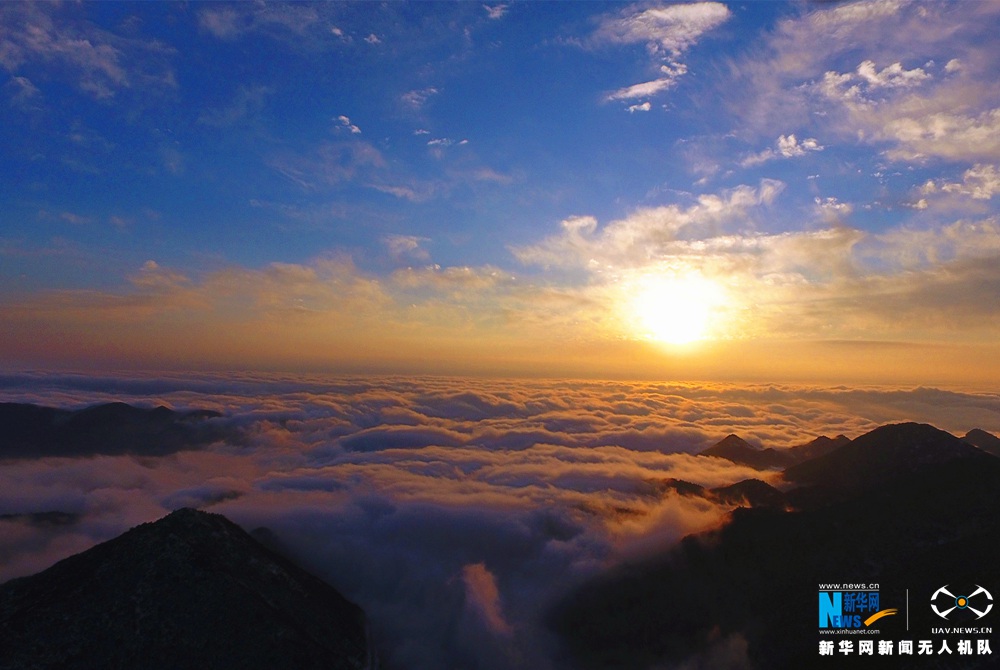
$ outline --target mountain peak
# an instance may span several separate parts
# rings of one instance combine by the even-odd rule
[[[702,451],[697,455],[723,458],[735,463],[761,469],[785,466],[788,462],[786,454],[770,448],[764,449],[751,444],[734,434],[730,434],[712,446]]]
[[[329,585],[267,549],[224,516],[182,508],[155,522],[142,524],[116,538],[71,557],[34,576],[16,579],[0,586],[0,645],[5,651],[5,668],[143,667],[152,669],[181,667],[273,669],[290,668],[375,668],[374,654],[368,641],[364,613]]]
[[[864,486],[881,482],[912,472],[924,466],[943,464],[957,459],[982,457],[986,456],[981,450],[944,431],[927,424],[908,422],[882,426],[867,433],[828,454],[791,466],[785,470],[784,477],[789,481],[849,487]]]
[[[979,448],[986,452],[1000,457],[1000,439],[993,434],[978,428],[970,430],[963,438],[963,441]]]

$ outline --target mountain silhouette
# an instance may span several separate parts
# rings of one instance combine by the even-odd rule
[[[736,435],[732,433],[714,445],[702,451],[697,455],[723,458],[735,463],[752,467],[758,469],[765,469],[785,466],[791,462],[790,458],[787,453],[770,448],[762,449],[755,447]]]
[[[183,508],[155,522],[140,525],[118,537],[70,557],[33,576],[11,580],[0,587],[0,669],[28,669],[141,668],[146,670],[191,669],[376,669],[375,653],[367,637],[365,613],[327,584],[269,550],[223,516]]]
[[[1000,439],[994,435],[978,428],[969,431],[962,439],[967,443],[971,444],[995,456],[1000,456]]]
[[[151,409],[134,407],[125,403],[116,402],[93,406],[79,410],[67,410],[20,403],[0,403],[0,458],[35,458],[53,456],[64,457],[102,455],[163,455],[189,449],[194,449],[219,440],[236,437],[235,433],[210,419],[220,418],[221,414],[210,410],[175,411],[162,406]]]
[[[712,488],[710,492],[716,501],[726,504],[754,507],[770,506],[783,507],[785,503],[785,496],[781,491],[759,479],[747,479],[731,485]]]
[[[830,438],[826,436],[820,436],[805,444],[790,448],[787,452],[792,461],[796,463],[801,462],[822,456],[832,452],[850,442],[850,438],[843,435],[839,435],[834,438]]]
[[[907,608],[907,617],[887,617],[882,624],[889,639],[923,639],[941,622],[928,605],[933,593],[944,584],[982,584],[995,593],[1000,584],[1000,514],[1000,460],[934,427],[920,424],[899,424],[880,427],[821,457],[787,468],[786,477],[796,488],[785,493],[796,509],[763,506],[735,509],[719,529],[684,538],[680,544],[653,557],[622,564],[580,586],[552,607],[548,620],[572,665],[583,670],[660,667],[750,667],[775,669],[817,667],[817,584],[849,581],[880,584],[883,607]],[[908,668],[994,668],[994,656],[943,658],[919,655],[905,661]]]
[[[927,424],[902,423],[882,426],[825,455],[791,466],[784,471],[784,478],[791,482],[819,484],[829,488],[861,488],[881,483],[928,466],[932,466],[963,458],[985,458],[983,451],[946,432]]]

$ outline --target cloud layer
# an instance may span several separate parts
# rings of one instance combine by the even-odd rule
[[[228,515],[249,529],[266,525],[291,554],[367,609],[388,660],[402,667],[558,668],[551,642],[540,619],[548,603],[585,578],[625,558],[664,549],[685,534],[718,524],[727,510],[704,500],[679,496],[662,483],[671,477],[715,487],[760,474],[721,460],[691,456],[732,431],[755,443],[778,447],[804,443],[818,434],[855,436],[886,421],[926,420],[959,433],[976,425],[995,432],[1000,428],[998,397],[927,389],[907,390],[605,382],[492,381],[439,378],[370,378],[208,374],[147,377],[18,374],[0,377],[0,399],[73,407],[115,399],[140,404],[218,410],[242,439],[160,457],[47,458],[6,463],[0,473],[0,514],[22,515],[1,519],[0,574],[4,579],[35,570],[179,506],[200,506]],[[51,510],[67,512],[57,524],[24,514]]]

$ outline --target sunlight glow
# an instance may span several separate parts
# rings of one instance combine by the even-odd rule
[[[711,336],[714,317],[725,300],[724,290],[718,284],[695,273],[648,275],[635,284],[630,302],[630,323],[639,337],[668,344],[683,345],[707,339]]]

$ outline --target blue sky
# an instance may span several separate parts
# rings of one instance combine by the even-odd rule
[[[995,194],[1000,191],[1000,89],[997,85],[996,3],[874,1],[850,3],[241,3],[9,3],[0,7],[0,254],[9,366],[348,366],[452,371],[479,368],[625,374],[653,360],[676,373],[711,377],[736,362],[794,350],[802,365],[845,343],[855,365],[892,358],[898,371],[929,352],[966,371],[994,345],[1000,318],[1000,231]]]

